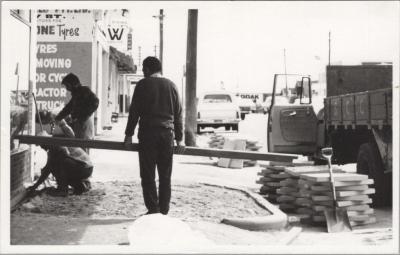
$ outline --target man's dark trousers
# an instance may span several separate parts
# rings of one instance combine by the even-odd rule
[[[160,212],[163,214],[167,214],[169,210],[169,206],[171,195],[171,180],[173,156],[173,142],[174,136],[173,132],[170,128],[158,127],[156,128],[147,128],[139,131],[139,152],[140,174],[143,193],[144,201],[149,213],[156,213]],[[155,169],[157,165],[159,180],[159,193],[157,197],[157,189],[155,181]]]
[[[81,193],[85,190],[84,183],[88,182],[87,179],[91,176],[93,171],[93,167],[86,167],[82,166],[82,163],[70,158],[66,158],[59,162],[52,165],[53,170],[53,174],[57,180],[58,188],[63,189],[67,189],[69,185],[73,187],[75,193]]]

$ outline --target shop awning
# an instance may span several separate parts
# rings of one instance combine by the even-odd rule
[[[123,53],[119,51],[115,48],[111,46],[110,47],[110,58],[114,59],[117,63],[118,71],[124,73],[136,73],[137,69],[137,66],[135,65],[132,57]]]

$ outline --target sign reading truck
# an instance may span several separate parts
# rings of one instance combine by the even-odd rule
[[[82,85],[91,86],[92,60],[92,32],[94,24],[93,14],[91,10],[38,10],[37,19],[37,58],[36,81],[36,95],[39,110],[51,110],[55,108],[63,107],[69,100],[70,96],[61,82],[65,75],[71,72],[76,74],[80,79]]]

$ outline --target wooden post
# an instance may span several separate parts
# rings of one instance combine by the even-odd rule
[[[190,9],[188,12],[188,21],[187,44],[186,71],[186,88],[185,97],[186,99],[185,104],[186,108],[185,119],[185,142],[186,146],[196,146],[196,138],[195,133],[197,129],[197,107],[196,96],[197,62],[197,29],[198,9]]]
[[[163,13],[163,9],[160,9],[159,19],[160,21],[159,27],[160,26],[159,30],[160,36],[159,34],[160,38],[160,44],[159,57],[161,64],[162,67],[163,65],[163,20],[164,16]]]

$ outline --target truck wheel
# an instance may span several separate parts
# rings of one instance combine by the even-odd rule
[[[237,131],[238,133],[238,124],[234,125],[232,125],[232,129],[233,131]]]
[[[392,181],[391,174],[384,174],[384,168],[379,151],[375,143],[369,142],[361,145],[358,152],[357,163],[357,173],[361,174],[365,174],[369,176],[369,178],[374,180],[375,194],[371,195],[373,202],[373,207],[377,207],[390,206],[392,199]]]

